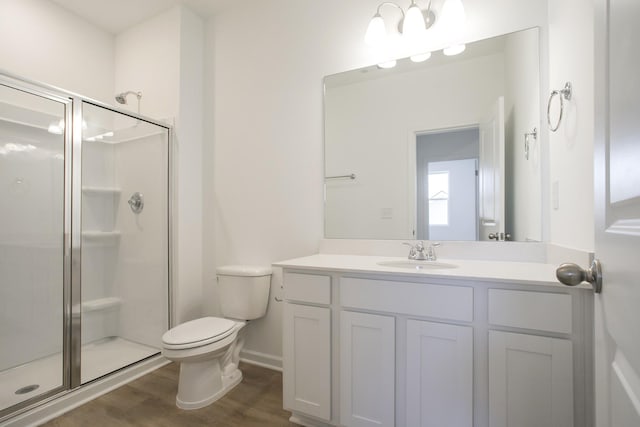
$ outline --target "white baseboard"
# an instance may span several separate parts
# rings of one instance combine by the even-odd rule
[[[249,350],[242,350],[240,356],[240,360],[243,362],[263,367],[269,369],[282,372],[282,357]]]
[[[331,425],[325,422],[306,417],[300,414],[292,413],[292,415],[289,419],[290,422],[306,427],[326,427]]]

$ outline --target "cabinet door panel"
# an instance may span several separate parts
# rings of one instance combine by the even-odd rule
[[[407,320],[407,380],[406,384],[407,408],[407,426],[426,427],[471,427],[473,423],[473,331],[471,327],[444,324],[413,320]]]
[[[340,360],[341,413],[340,424],[352,427],[393,426],[395,422],[395,322],[393,317],[342,311],[341,315]]]
[[[319,418],[327,421],[331,419],[331,408],[330,325],[330,310],[326,308],[314,307],[288,303],[284,305],[283,364],[283,384],[284,406],[289,409]]]
[[[490,426],[495,427],[568,427],[573,426],[573,378],[572,345],[569,340],[495,331],[489,331],[489,374]]]

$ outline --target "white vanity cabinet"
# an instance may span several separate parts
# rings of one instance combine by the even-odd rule
[[[592,400],[591,313],[593,298],[588,289],[562,287],[551,283],[444,277],[359,271],[336,271],[285,267],[284,369],[285,407],[293,412],[292,421],[308,426],[491,427],[593,427]],[[297,294],[312,282],[320,287]]]
[[[473,411],[473,333],[471,327],[445,322],[458,322],[467,323],[473,321],[473,288],[466,286],[449,286],[375,278],[341,277],[339,281],[339,298],[333,300],[339,304],[341,321],[340,354],[351,354],[366,341],[369,347],[367,353],[340,358],[341,404],[340,424],[348,426],[394,426],[398,421],[408,426],[471,426]],[[351,372],[363,357],[370,357],[368,373],[379,377],[375,386],[353,388],[364,375],[354,378]],[[375,408],[375,416],[367,416],[352,409],[355,400],[363,403],[360,407]],[[404,384],[402,391],[407,400],[398,405],[395,396],[395,384]],[[360,340],[353,339],[354,331],[362,328]],[[397,370],[404,372],[403,378],[393,379]],[[384,314],[354,313],[353,309]],[[402,332],[394,341],[394,329]],[[438,321],[417,320],[425,317]],[[363,417],[371,423],[362,422]],[[396,353],[399,359],[394,362]]]
[[[571,295],[567,294],[535,292],[503,289],[488,289],[488,317],[491,327],[512,327],[536,331],[528,334],[490,330],[488,338],[489,366],[489,409],[490,427],[534,427],[542,425],[552,427],[567,427],[581,424],[574,424],[574,391],[573,346],[570,337],[573,331],[573,304]],[[562,338],[542,335],[567,336]]]
[[[571,340],[513,333],[489,331],[489,383],[490,427],[536,427],[540,426],[557,427],[573,426],[573,369]]]
[[[472,327],[416,320],[407,320],[406,366],[406,426],[450,426],[473,426],[473,331]]]
[[[340,423],[345,426],[364,427],[376,426],[385,427],[393,426],[395,422],[395,320],[393,316],[389,316],[348,311],[341,311],[340,316]]]
[[[283,398],[285,408],[289,410],[327,421],[331,421],[331,351],[330,276],[322,275],[289,273],[285,274],[284,287],[285,303],[283,313]]]

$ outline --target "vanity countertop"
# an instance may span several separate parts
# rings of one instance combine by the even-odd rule
[[[555,272],[557,265],[541,263],[446,259],[438,259],[437,263],[455,264],[457,268],[429,269],[412,269],[379,265],[378,262],[402,261],[407,258],[374,256],[325,254],[317,254],[309,256],[281,261],[272,264],[278,267],[293,269],[305,269],[323,271],[332,271],[358,273],[390,274],[395,276],[416,277],[427,277],[453,279],[458,279],[462,278],[497,283],[503,282],[533,285],[564,287],[555,277]],[[590,284],[583,283],[575,288],[590,289]]]

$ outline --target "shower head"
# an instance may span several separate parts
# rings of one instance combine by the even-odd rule
[[[115,95],[115,99],[118,103],[123,104],[127,104],[127,100],[126,97],[131,94],[134,94],[137,98],[139,102],[142,96],[142,92],[127,91]]]
[[[137,113],[140,114],[140,101],[142,96],[142,92],[140,91],[136,92],[132,91],[127,91],[115,95],[115,99],[118,103],[123,104],[127,104],[127,96],[131,94],[135,95],[137,97],[138,105]]]

